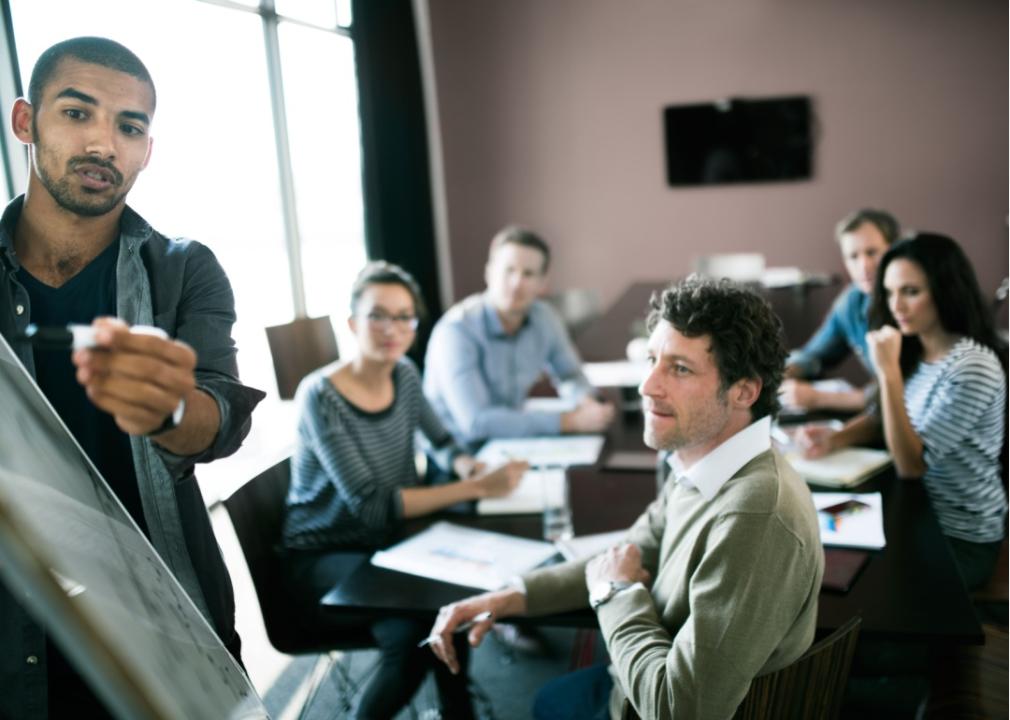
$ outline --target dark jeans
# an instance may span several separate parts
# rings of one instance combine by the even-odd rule
[[[976,543],[950,537],[946,537],[962,577],[968,590],[973,591],[986,584],[993,574],[998,557],[1002,541],[986,543]]]
[[[463,634],[457,636],[456,651],[462,671],[457,675],[452,675],[427,647],[418,648],[417,644],[428,635],[432,622],[403,618],[385,618],[371,622],[371,632],[380,653],[378,668],[364,690],[356,711],[356,718],[371,720],[392,718],[410,701],[429,671],[433,671],[443,717],[464,720],[472,719],[474,715],[467,685],[467,667],[469,655],[469,647]],[[288,551],[283,558],[290,584],[290,591],[297,594],[304,611],[301,616],[309,623],[334,623],[333,617],[321,613],[319,602],[324,595],[354,571],[363,560],[360,552],[310,552]]]
[[[607,664],[598,664],[591,667],[565,674],[545,684],[538,692],[534,702],[533,713],[534,720],[609,720],[609,699],[613,684]]]

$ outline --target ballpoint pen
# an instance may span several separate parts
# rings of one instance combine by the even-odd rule
[[[492,617],[492,611],[485,611],[475,616],[470,620],[461,624],[454,629],[453,633],[460,633],[468,630],[478,623],[486,621]],[[440,637],[437,635],[430,635],[418,643],[417,647],[424,647]]]

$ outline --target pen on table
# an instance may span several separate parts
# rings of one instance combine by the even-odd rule
[[[492,611],[485,611],[475,616],[470,620],[461,624],[454,629],[454,633],[459,633],[470,629],[476,624],[492,618]],[[430,635],[417,644],[418,648],[426,646],[440,637],[437,635]]]

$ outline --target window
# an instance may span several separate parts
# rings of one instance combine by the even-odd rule
[[[154,143],[151,161],[127,201],[161,233],[195,238],[213,249],[227,272],[235,290],[238,318],[235,333],[243,382],[274,393],[275,382],[263,327],[290,321],[301,306],[314,315],[330,314],[342,340],[350,282],[365,260],[356,83],[353,48],[348,32],[336,26],[348,20],[347,4],[330,1],[286,3],[318,11],[287,21],[259,11],[256,0],[203,2],[198,0],[11,0],[12,18],[24,88],[39,53],[67,37],[92,34],[113,38],[135,51],[149,68],[158,90],[158,106],[152,130]],[[286,112],[294,189],[292,207],[286,207],[278,158],[272,100]],[[264,38],[276,30],[284,98],[271,98],[270,71],[274,59]],[[293,272],[304,277],[304,298],[293,294],[289,244],[300,250],[301,263]],[[286,238],[285,211],[296,217],[297,237]]]

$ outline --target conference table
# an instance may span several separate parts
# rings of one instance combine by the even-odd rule
[[[823,589],[819,597],[818,636],[825,636],[854,616],[862,617],[861,636],[929,644],[982,644],[985,637],[921,482],[898,479],[891,470],[885,470],[851,491],[882,493],[885,548],[869,552],[869,559],[847,593]],[[621,529],[629,526],[657,495],[657,470],[636,470],[611,467],[610,459],[615,451],[644,453],[641,413],[625,410],[609,432],[597,464],[567,469],[574,532],[577,536]],[[332,614],[369,618],[396,615],[432,620],[440,607],[480,591],[370,565],[364,552],[356,570],[322,599],[323,609]],[[590,328],[575,340],[586,358],[613,359],[636,315],[641,318],[650,293],[659,283],[634,284],[597,325],[607,330]],[[542,538],[541,514],[491,516],[474,514],[472,504],[405,523],[390,545],[442,519],[470,527],[535,539]],[[839,289],[812,288],[814,296],[790,292],[771,305],[798,326],[812,331]],[[595,616],[588,609],[545,617],[509,619],[519,624],[596,627]]]
[[[862,617],[862,636],[923,643],[982,644],[984,638],[970,600],[920,482],[898,479],[891,470],[886,470],[856,488],[854,492],[880,492],[883,499],[883,519],[886,545],[881,551],[869,551],[869,560],[847,593],[823,590],[819,597],[818,636],[826,635],[854,616]],[[573,525],[576,536],[627,528],[656,496],[657,486],[655,471],[617,470],[605,466],[612,451],[638,449],[631,443],[637,420],[626,414],[607,440],[597,465],[568,469]],[[479,592],[469,588],[372,566],[363,552],[358,568],[343,582],[321,600],[327,612],[364,617],[406,616],[432,620],[441,606]],[[542,537],[542,515],[476,516],[469,507],[406,523],[393,542],[403,539],[442,519],[464,526],[535,539]],[[519,624],[595,627],[595,616],[587,610],[544,617],[514,619]]]

